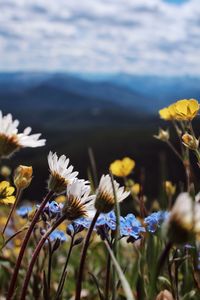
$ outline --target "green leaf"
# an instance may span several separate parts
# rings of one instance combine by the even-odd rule
[[[110,247],[107,241],[105,240],[104,242],[106,246],[111,258],[113,262],[113,264],[117,272],[122,285],[123,289],[125,293],[126,297],[127,300],[135,300],[135,299],[132,292],[129,284],[125,276],[113,253],[113,252]]]

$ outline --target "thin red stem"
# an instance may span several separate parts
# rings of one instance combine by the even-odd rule
[[[88,248],[91,235],[96,222],[99,215],[99,212],[97,211],[92,221],[87,233],[83,247],[82,252],[80,264],[79,269],[78,278],[77,276],[76,293],[75,300],[80,300],[81,294],[82,285],[83,275],[84,267],[87,251]]]
[[[54,191],[49,191],[46,196],[43,200],[39,208],[36,212],[31,223],[29,228],[25,236],[19,253],[17,261],[15,267],[14,272],[12,276],[9,288],[7,298],[5,299],[10,300],[11,300],[13,296],[16,283],[19,271],[24,254],[29,240],[32,232],[38,220],[40,215],[48,201],[50,200],[54,193],[52,192]]]
[[[49,230],[44,234],[38,244],[33,253],[32,258],[27,271],[23,286],[22,290],[22,294],[21,295],[20,300],[24,300],[25,299],[28,286],[31,276],[34,265],[42,247],[49,236],[66,218],[66,217],[64,214],[63,216],[59,218]]]

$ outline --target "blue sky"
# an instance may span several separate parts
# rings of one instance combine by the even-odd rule
[[[120,72],[133,74],[176,75],[200,75],[200,0],[90,0],[0,0],[0,71],[13,71],[17,70],[26,71],[56,71],[98,73],[116,73]]]

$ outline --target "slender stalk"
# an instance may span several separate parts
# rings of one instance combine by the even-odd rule
[[[53,225],[42,237],[34,251],[32,257],[31,261],[27,270],[26,276],[24,282],[21,295],[20,300],[24,300],[26,296],[26,293],[31,276],[34,265],[39,254],[41,249],[43,246],[46,240],[53,231],[66,219],[66,216],[64,215],[60,217]]]
[[[191,175],[190,166],[189,153],[188,149],[186,149],[186,153],[187,157],[183,162],[185,169],[186,180],[187,186],[187,191],[189,194],[190,190],[190,183]]]
[[[80,300],[81,294],[82,285],[83,275],[84,268],[87,251],[89,244],[90,238],[94,227],[100,213],[97,211],[91,223],[86,236],[82,251],[81,259],[79,267],[79,269],[76,286],[76,293],[75,300]]]
[[[115,189],[113,174],[110,172],[111,181],[112,185],[114,198],[115,202],[115,206],[116,220],[116,224],[115,237],[113,245],[113,250],[115,257],[119,259],[118,254],[119,248],[118,241],[120,234],[120,208],[119,203],[117,200],[117,195]],[[112,295],[112,299],[115,300],[116,298],[116,283],[115,285],[116,279],[116,274],[115,269],[113,266],[112,278],[113,284]]]
[[[73,233],[71,240],[70,247],[68,251],[67,259],[66,260],[65,265],[62,272],[59,283],[56,294],[55,300],[58,300],[61,294],[63,286],[64,286],[64,284],[66,276],[66,272],[70,256],[71,256],[72,249],[74,245],[74,240],[75,236]]]
[[[182,142],[182,130],[180,133],[180,130],[176,122],[174,121],[173,120],[173,124],[176,131],[177,135],[179,139],[181,149],[182,157],[184,154],[184,148]]]
[[[171,249],[173,244],[172,243],[170,240],[166,245],[165,248],[161,254],[160,258],[159,258],[156,272],[156,276],[155,280],[156,280],[160,273],[162,268],[163,268],[165,261],[166,260]]]
[[[113,253],[112,249],[111,249],[109,244],[107,240],[104,240],[104,242],[112,260],[120,279],[122,286],[124,290],[125,294],[127,300],[135,300],[135,299],[132,292],[129,284],[121,268],[116,259],[116,258]],[[114,286],[113,288],[115,288]]]
[[[169,254],[168,256],[168,262],[167,260],[168,266],[167,264],[168,270],[169,278],[171,285],[172,293],[175,298],[175,291],[173,278],[172,273],[171,267],[171,263],[169,259]]]
[[[13,214],[13,213],[15,210],[22,194],[23,189],[22,191],[22,189],[17,189],[16,198],[16,199],[11,209],[5,225],[2,232],[4,234],[6,229]]]
[[[31,223],[27,232],[25,236],[19,253],[17,261],[15,267],[14,272],[11,279],[10,285],[8,291],[7,300],[11,300],[12,299],[16,283],[18,274],[21,264],[24,254],[27,245],[34,227],[38,220],[40,215],[44,208],[47,202],[50,200],[54,193],[52,192],[54,191],[49,191],[46,196],[43,200],[39,208],[36,212]]]
[[[91,165],[92,172],[94,183],[94,187],[97,188],[98,184],[97,170],[96,165],[94,154],[92,148],[89,148],[88,151],[90,161]]]
[[[111,260],[110,255],[108,252],[107,262],[106,275],[105,290],[105,300],[108,300],[109,298],[110,281],[110,276],[111,264]]]
[[[50,289],[51,279],[51,275],[52,259],[52,254],[53,256],[52,250],[51,243],[48,239],[48,244],[49,248],[48,251],[49,249],[48,253],[49,251],[48,266],[48,274],[47,278],[48,290],[49,296],[50,294]]]
[[[23,231],[27,230],[28,227],[27,226],[23,228],[18,231],[7,239],[4,244],[2,248],[1,249],[1,250],[14,238],[18,235],[22,233]]]
[[[183,159],[182,156],[180,154],[173,145],[170,141],[165,142],[167,143],[167,144],[175,154],[181,161],[182,163]]]

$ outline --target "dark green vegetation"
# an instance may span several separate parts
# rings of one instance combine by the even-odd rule
[[[15,73],[13,74],[0,74],[0,109],[5,113],[12,113],[14,118],[19,118],[22,131],[27,126],[33,127],[33,132],[41,132],[43,137],[47,139],[46,147],[39,149],[26,149],[15,155],[15,159],[10,162],[13,168],[20,163],[33,164],[34,172],[33,188],[31,194],[34,199],[39,201],[48,174],[46,158],[49,150],[56,151],[60,154],[64,153],[69,156],[76,169],[80,170],[80,177],[86,178],[89,164],[88,151],[89,146],[93,149],[97,165],[98,175],[108,171],[109,164],[114,160],[126,156],[130,156],[136,160],[135,179],[140,182],[141,172],[145,174],[145,192],[152,196],[157,195],[159,183],[166,177],[172,181],[178,178],[184,179],[182,167],[175,159],[170,150],[163,144],[155,140],[152,136],[157,133],[160,122],[157,113],[157,109],[170,103],[172,95],[175,95],[173,100],[184,95],[188,96],[197,97],[199,87],[197,79],[193,80],[190,78],[173,80],[168,78],[163,81],[157,78],[118,76],[90,81],[63,74],[28,74]],[[167,127],[168,123],[162,123],[163,128]],[[26,196],[29,197],[29,191]]]

